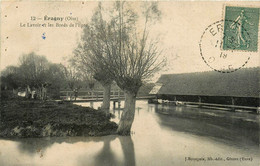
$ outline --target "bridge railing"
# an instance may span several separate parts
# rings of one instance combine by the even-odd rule
[[[103,94],[104,92],[100,90],[96,90],[98,91],[78,91],[77,94],[77,98],[86,99],[101,99],[103,98]],[[73,97],[75,96],[75,92],[73,91],[60,91],[60,98],[65,99],[70,99],[68,98]],[[124,98],[124,93],[123,91],[115,90],[113,92],[113,89],[110,93],[110,97],[113,98]]]

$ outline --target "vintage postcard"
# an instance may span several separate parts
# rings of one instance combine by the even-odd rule
[[[260,166],[260,151],[259,146],[260,136],[259,75],[260,23],[260,3],[248,1],[118,1],[38,1],[28,0],[14,1],[2,0],[1,4],[0,23],[0,95],[0,166],[176,166]]]

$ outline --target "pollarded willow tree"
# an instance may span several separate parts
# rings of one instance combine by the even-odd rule
[[[161,62],[157,61],[160,51],[157,46],[157,42],[153,41],[149,39],[149,29],[154,22],[160,18],[160,13],[156,2],[144,2],[142,7],[143,11],[142,13],[135,10],[136,6],[136,3],[128,2],[114,2],[113,8],[105,11],[102,7],[100,2],[98,7],[90,22],[84,29],[84,30],[81,42],[75,52],[76,56],[80,58],[82,63],[86,66],[93,72],[96,79],[104,85],[109,84],[114,80],[117,84],[125,93],[125,104],[124,111],[121,118],[117,132],[121,135],[129,135],[134,118],[135,112],[136,95],[144,80],[152,76],[161,67]],[[106,12],[105,18],[102,13]]]
[[[77,48],[74,50],[74,54],[76,59],[81,62],[81,66],[85,67],[87,73],[91,73],[96,80],[102,85],[104,90],[103,97],[103,103],[101,109],[105,111],[108,115],[110,104],[110,97],[111,85],[113,81],[113,79],[107,69],[106,63],[102,63],[99,58],[102,57],[102,59],[106,59],[107,57],[105,51],[106,47],[104,42],[102,42],[102,38],[104,38],[103,33],[104,35],[103,31],[106,31],[106,23],[102,15],[102,9],[101,2],[100,2],[98,7],[93,15],[91,20],[83,30],[83,34],[82,34],[80,43],[79,43]]]
[[[130,9],[124,10],[124,3],[118,3],[117,7],[119,14],[119,20],[117,23],[119,28],[117,32],[119,37],[119,45],[117,54],[112,54],[111,53],[112,57],[108,59],[116,59],[116,61],[112,61],[113,66],[118,65],[117,67],[113,68],[112,72],[119,87],[125,91],[125,108],[120,120],[119,125],[117,132],[121,135],[129,135],[130,133],[132,124],[134,119],[135,111],[136,95],[144,80],[152,76],[155,72],[159,70],[161,63],[157,61],[158,57],[161,53],[157,46],[157,42],[148,39],[149,35],[149,27],[153,21],[158,20],[160,16],[160,12],[158,9],[157,3],[153,2],[151,3],[145,2],[143,9],[142,15],[137,16],[140,18],[131,24],[129,29],[129,22],[132,21],[132,17],[126,18],[125,20],[124,13],[128,13]],[[143,19],[143,28],[139,22],[142,22]]]
[[[157,46],[157,42],[149,40],[149,28],[160,16],[160,12],[158,9],[157,3],[153,2],[152,3],[146,2],[143,5],[143,10],[142,15],[134,10],[133,2],[115,2],[114,10],[110,11],[113,15],[109,22],[105,22],[99,32],[102,37],[97,41],[106,47],[103,48],[103,54],[96,54],[96,63],[105,66],[107,71],[109,71],[110,75],[117,84],[125,93],[125,105],[123,114],[122,114],[117,132],[121,135],[129,135],[134,118],[135,112],[136,95],[144,80],[152,76],[160,67],[162,63],[157,61],[158,57],[161,53]]]

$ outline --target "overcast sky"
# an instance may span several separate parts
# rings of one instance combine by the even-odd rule
[[[38,18],[44,18],[45,15],[50,16],[63,17],[67,16],[78,17],[79,21],[83,22],[91,17],[93,9],[97,6],[97,2],[30,2],[1,2],[1,9],[2,13],[1,18],[1,70],[10,65],[17,65],[19,56],[33,51],[40,55],[45,55],[49,61],[56,63],[60,63],[64,57],[68,57],[76,46],[77,40],[79,40],[82,28],[63,28],[37,27],[32,28],[28,27],[20,27],[20,23],[33,23],[30,19],[32,15]],[[159,2],[159,7],[162,12],[162,21],[154,26],[151,34],[154,36],[160,36],[160,46],[165,50],[162,55],[167,58],[167,66],[158,75],[162,73],[181,73],[203,71],[211,70],[204,62],[200,56],[199,45],[200,38],[206,27],[215,22],[224,18],[223,14],[224,2]],[[253,53],[250,60],[245,67],[253,67],[259,65],[259,52]],[[252,2],[248,3],[240,2],[228,2],[228,5],[235,5],[260,6],[259,2]],[[34,23],[45,23],[47,21],[40,20]],[[46,39],[42,38],[43,33],[45,33]]]

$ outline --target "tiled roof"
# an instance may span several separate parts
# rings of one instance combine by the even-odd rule
[[[170,74],[162,75],[157,82],[158,83],[163,84],[157,94],[162,94],[185,95],[190,95],[213,96],[223,96],[246,97],[259,97],[259,74],[260,68],[244,68],[246,69],[241,69],[231,73],[221,73],[214,71],[194,73],[174,74]]]

